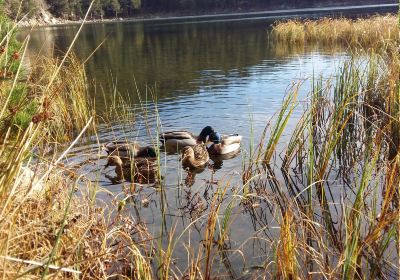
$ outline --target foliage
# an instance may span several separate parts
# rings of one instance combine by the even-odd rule
[[[91,11],[91,18],[114,17],[130,17],[140,13],[144,14],[155,13],[188,13],[192,14],[216,11],[229,11],[262,9],[281,8],[291,8],[312,7],[322,5],[334,5],[347,4],[349,1],[341,0],[337,1],[329,0],[304,0],[306,1],[292,0],[279,1],[273,0],[96,0]],[[43,3],[49,6],[49,10],[54,16],[72,19],[79,19],[84,16],[91,1],[89,0],[23,0],[21,12],[23,14],[29,13],[34,14]],[[22,0],[6,0],[9,13],[14,18]],[[366,1],[359,0],[351,2],[353,4],[365,4]],[[372,0],[367,2],[373,3]]]
[[[23,16],[27,14],[31,17],[36,15],[39,12],[40,4],[37,0],[23,0],[25,1],[17,0],[5,0],[4,4],[4,8],[8,15],[13,19],[19,19]]]
[[[131,16],[135,14],[141,7],[141,0],[96,0],[92,8],[90,16],[93,18],[97,18],[105,16],[107,17],[124,16]],[[85,14],[89,6],[91,1],[87,0],[75,0],[71,1],[63,0],[47,0],[51,13],[58,17],[69,18],[73,19],[82,18]]]

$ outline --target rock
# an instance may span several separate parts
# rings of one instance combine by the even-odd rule
[[[25,19],[25,20],[18,22],[18,25],[23,27],[34,26],[53,25],[68,22],[66,21],[60,20],[56,18],[50,13],[48,12],[46,8],[40,8],[40,10],[34,18]]]
[[[17,186],[17,193],[26,196],[35,195],[39,195],[43,194],[44,190],[43,182],[39,182],[38,174],[37,174],[30,169],[30,168],[26,166],[22,166],[19,175],[16,177],[15,182]]]

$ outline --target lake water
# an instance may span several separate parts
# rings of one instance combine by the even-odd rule
[[[161,155],[162,173],[164,177],[166,210],[164,219],[160,205],[161,192],[152,187],[143,186],[135,200],[127,205],[126,211],[131,213],[137,222],[144,222],[154,237],[165,236],[176,226],[174,235],[178,236],[188,227],[174,251],[176,270],[187,268],[188,253],[184,245],[190,246],[195,252],[204,237],[207,214],[210,209],[210,199],[218,187],[213,182],[223,184],[232,179],[226,200],[230,202],[234,191],[241,187],[242,160],[248,156],[252,142],[257,143],[265,127],[279,108],[291,84],[300,80],[304,81],[299,94],[300,104],[306,100],[310,85],[310,77],[322,75],[327,78],[334,75],[339,65],[346,57],[346,53],[340,50],[322,49],[314,46],[298,47],[287,45],[276,45],[269,37],[268,31],[270,22],[261,20],[245,20],[232,22],[211,22],[193,23],[160,21],[102,24],[89,25],[84,28],[75,45],[75,52],[83,61],[101,44],[102,44],[86,64],[88,79],[93,82],[91,93],[95,98],[99,112],[104,110],[103,94],[112,95],[113,84],[125,99],[129,99],[132,104],[129,109],[136,117],[129,122],[117,121],[111,125],[101,124],[97,136],[101,144],[112,140],[124,138],[138,141],[143,144],[152,142],[156,134],[157,125],[152,95],[156,97],[161,130],[185,129],[198,133],[204,126],[211,125],[221,133],[238,133],[243,135],[242,153],[235,158],[219,164],[215,171],[208,169],[196,175],[194,184],[185,184],[186,172],[181,168],[177,155]],[[213,267],[215,273],[230,278],[236,278],[244,274],[245,269],[264,264],[267,257],[273,254],[273,236],[279,233],[274,222],[274,215],[265,209],[256,210],[267,224],[261,222],[238,204],[234,209],[225,261],[215,258]],[[65,51],[79,27],[73,26],[38,28],[31,33],[30,54],[42,53],[48,55],[55,49]],[[102,159],[81,167],[81,172],[121,199],[125,196],[122,189],[130,184],[111,184],[102,168],[106,161]],[[96,137],[92,137],[94,142],[76,147],[68,162],[76,164],[96,155],[98,148]],[[289,128],[294,126],[301,113],[300,105],[293,115]],[[150,205],[144,208],[141,202],[144,199],[150,199]],[[279,146],[284,147],[289,135],[285,135]],[[99,198],[108,201],[110,196],[103,193]],[[146,116],[143,109],[149,110]],[[136,87],[141,91],[138,95]],[[190,225],[198,217],[202,217]]]

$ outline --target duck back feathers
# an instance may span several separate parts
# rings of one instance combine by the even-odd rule
[[[219,137],[220,139],[218,144],[218,142],[211,145],[208,149],[209,153],[213,155],[222,155],[234,153],[240,149],[241,144],[242,136],[237,134],[232,134],[228,135],[224,135]]]
[[[115,142],[110,142],[103,146],[109,156],[117,156],[123,159],[144,158],[153,158],[157,157],[157,153],[153,147],[149,146],[140,147],[138,143],[134,142],[130,143],[121,141],[113,141]]]
[[[204,144],[200,144],[193,146],[189,146],[182,149],[181,154],[182,164],[184,168],[199,168],[204,167],[209,160],[209,156],[206,145]]]
[[[184,130],[180,130],[167,132],[162,133],[159,138],[165,147],[170,149],[170,150],[178,148],[179,149],[183,148],[187,146],[193,146],[201,143],[205,143],[212,138],[212,136],[215,132],[211,126],[205,126],[202,130],[198,136],[197,136],[190,132]]]

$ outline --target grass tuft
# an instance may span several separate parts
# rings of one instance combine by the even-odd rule
[[[272,32],[276,40],[292,44],[300,45],[314,43],[324,45],[345,44],[343,45],[359,48],[384,49],[393,41],[399,42],[400,37],[399,34],[400,31],[398,23],[398,19],[396,15],[388,15],[384,16],[373,16],[369,18],[352,19],[342,18],[335,19],[329,18],[325,18],[317,20],[291,20],[279,22],[274,25]]]

